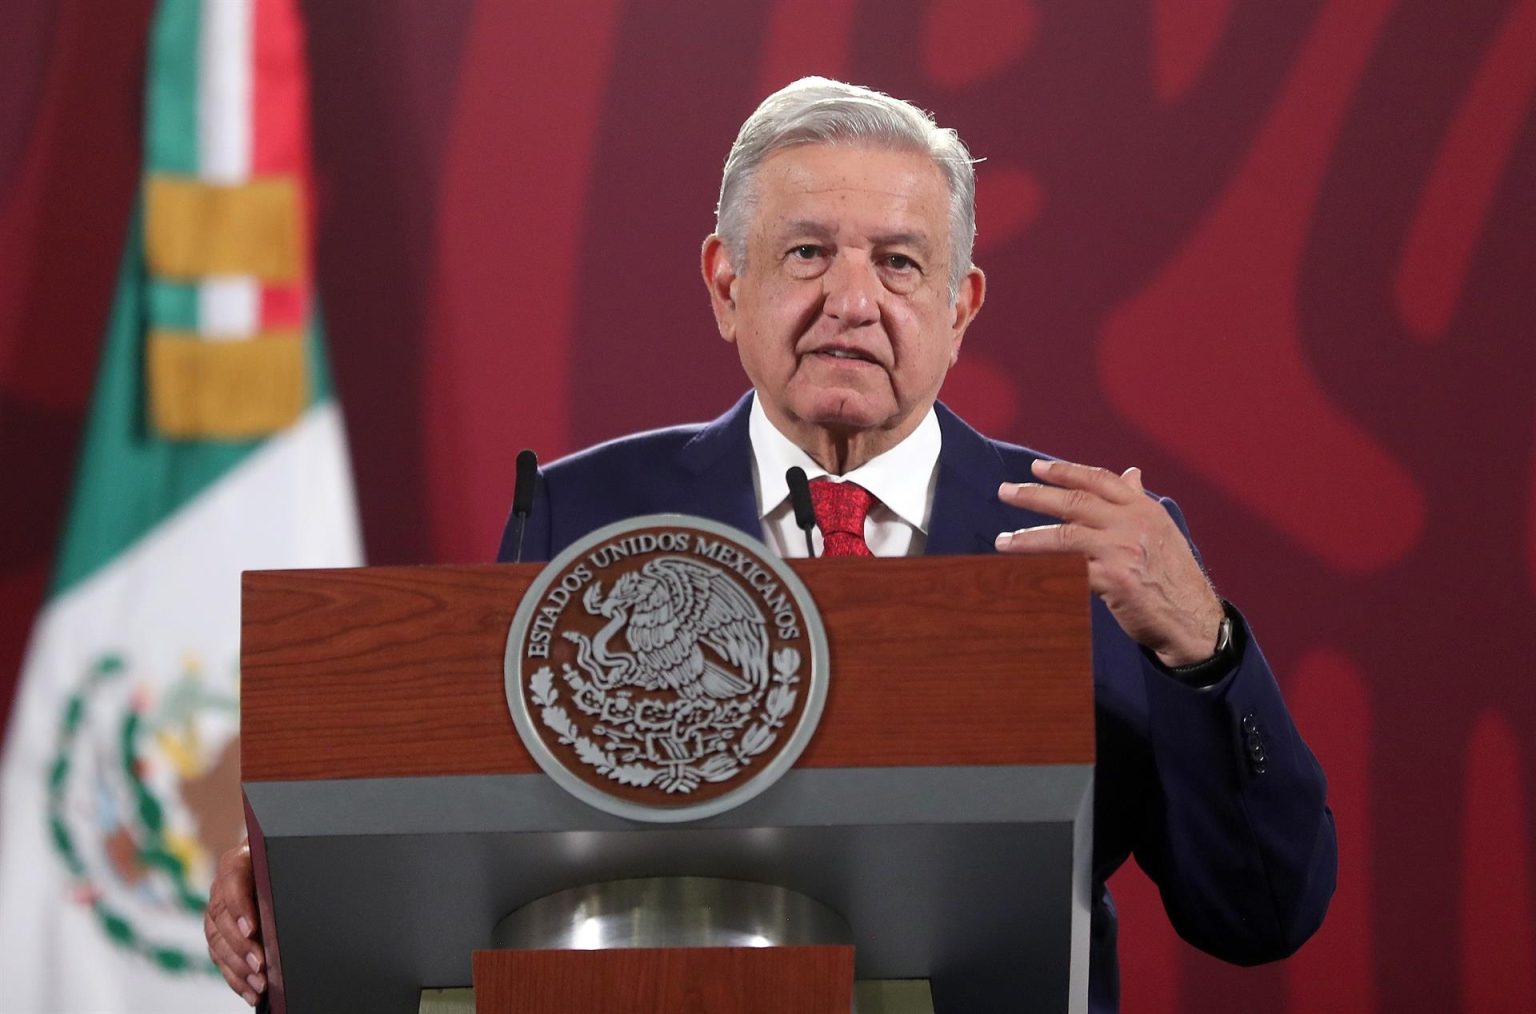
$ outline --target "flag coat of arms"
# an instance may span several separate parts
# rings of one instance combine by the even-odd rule
[[[244,832],[238,784],[239,581],[242,570],[357,565],[361,554],[342,424],[325,361],[311,281],[311,211],[303,37],[295,0],[161,0],[149,40],[143,186],[129,234],[49,598],[34,628],[0,760],[0,1010],[23,1012],[203,1012],[248,1010],[217,973],[206,953],[201,914],[215,862]]]

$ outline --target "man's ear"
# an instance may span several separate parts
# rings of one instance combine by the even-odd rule
[[[985,274],[979,268],[972,266],[963,277],[958,288],[953,308],[951,366],[957,360],[965,332],[981,308],[985,298],[986,284]]]
[[[701,268],[703,277],[710,294],[712,307],[720,334],[726,341],[734,343],[736,335],[736,281],[738,276],[724,242],[718,234],[712,234],[705,239],[701,253]]]

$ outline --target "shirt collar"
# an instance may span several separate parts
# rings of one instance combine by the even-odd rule
[[[853,481],[867,490],[901,520],[926,534],[942,436],[936,415],[931,405],[916,429],[901,442],[841,477],[833,476],[834,481]],[[758,515],[761,520],[778,508],[789,497],[785,474],[790,467],[800,466],[812,480],[829,474],[771,423],[754,393],[749,422],[749,433],[757,479]]]

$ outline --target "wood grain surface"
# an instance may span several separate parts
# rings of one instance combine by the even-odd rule
[[[503,660],[511,617],[539,564],[253,572],[243,575],[242,662],[242,768],[244,781],[537,772],[511,721],[504,691]],[[1093,760],[1089,601],[1084,564],[1073,556],[793,560],[822,613],[830,646],[831,683],[821,725],[797,767],[844,767],[1087,763]]]
[[[473,952],[473,977],[477,1014],[589,1014],[594,1011],[620,1011],[635,1014],[847,1014],[852,1004],[854,959],[851,946],[810,946],[802,947],[573,950],[502,950]]]

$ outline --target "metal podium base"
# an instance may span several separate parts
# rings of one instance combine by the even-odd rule
[[[776,886],[725,879],[698,877],[656,877],[620,880],[568,889],[533,901],[502,919],[493,932],[493,947],[504,949],[578,949],[827,945],[853,945],[853,934],[847,922],[830,908],[802,894]]]
[[[831,908],[801,893],[770,885],[727,879],[696,877],[656,877],[620,880],[569,889],[533,901],[500,920],[493,932],[493,946],[499,949],[575,949],[701,947],[752,947],[854,944],[849,924]],[[934,1014],[928,980],[886,980],[854,983],[854,1014]],[[473,989],[423,990],[419,1014],[473,1014]]]
[[[614,881],[565,890],[536,900],[504,917],[493,930],[493,946],[498,949],[594,949],[638,947],[755,947],[853,944],[853,935],[846,921],[830,908],[802,894],[779,887],[736,880],[698,877],[657,877]],[[862,981],[854,983],[853,1014],[933,1014],[934,1009],[927,979]],[[475,996],[473,988],[422,989],[417,1014],[475,1014]]]

